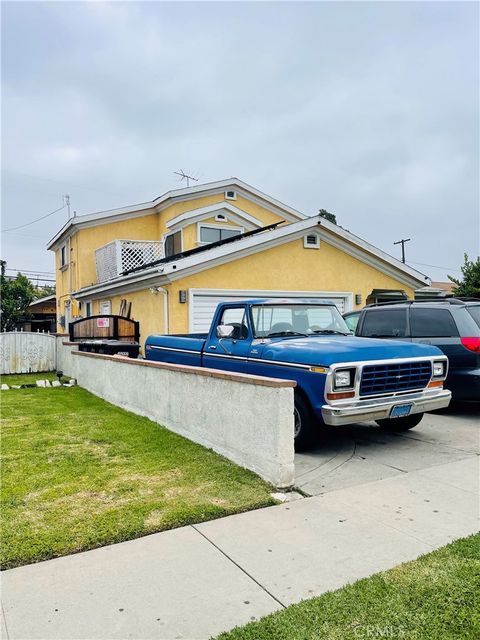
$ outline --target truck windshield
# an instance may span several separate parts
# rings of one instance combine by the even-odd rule
[[[292,335],[303,335],[303,336],[336,334],[347,335],[351,333],[335,305],[280,304],[273,305],[255,305],[251,307],[254,336],[258,338]]]

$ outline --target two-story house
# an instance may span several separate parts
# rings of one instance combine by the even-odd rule
[[[235,178],[170,191],[150,202],[71,218],[48,244],[48,249],[55,251],[58,331],[65,331],[70,321],[78,317],[109,313],[130,312],[130,316],[139,321],[142,341],[151,333],[203,332],[207,329],[217,303],[222,300],[261,297],[305,297],[334,300],[341,311],[359,308],[374,298],[376,291],[404,291],[408,297],[414,298],[414,290],[429,283],[427,277],[371,245],[366,241],[318,216],[309,217]]]

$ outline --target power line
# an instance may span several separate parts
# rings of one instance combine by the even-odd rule
[[[434,265],[423,263],[411,261],[408,263],[424,266],[446,270],[451,271],[461,272],[461,270],[460,269],[452,268],[444,266]]]
[[[51,212],[32,221],[28,223],[11,228],[7,229],[4,229],[1,231],[6,232],[13,231],[19,229],[29,226],[46,218],[62,210],[66,207],[67,207],[67,202],[63,202],[65,203],[59,208]]]
[[[42,275],[53,276],[56,274],[53,272],[48,272],[29,270],[13,268],[6,268],[6,271],[11,271],[25,273],[32,273],[36,275]]]

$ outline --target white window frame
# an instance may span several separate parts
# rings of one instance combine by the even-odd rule
[[[67,245],[65,242],[62,246],[61,244],[59,251],[60,255],[60,267],[59,267],[62,271],[69,267],[68,266]]]
[[[240,234],[244,233],[244,227],[234,226],[229,224],[223,225],[216,225],[208,223],[198,222],[197,225],[197,245],[207,245],[213,243],[201,241],[201,227],[210,228],[218,230],[223,230],[225,229],[230,230],[239,231]]]
[[[303,244],[305,249],[319,249],[320,247],[320,237],[318,234],[314,233],[307,233],[303,238]],[[310,236],[315,236],[316,238],[316,243],[314,244],[309,244],[306,239]]]
[[[230,189],[226,190],[224,195],[226,200],[236,200],[237,198],[237,192],[233,189]],[[233,196],[229,196],[228,194],[230,193],[233,192]]]
[[[99,306],[99,315],[112,315],[112,303],[110,299],[105,299],[100,301]],[[108,304],[109,308],[109,309],[108,313],[104,313],[103,306]]]
[[[174,235],[177,233],[180,233],[181,251],[182,253],[184,249],[184,247],[183,228],[173,230],[167,233],[163,234],[162,238],[163,244],[164,253],[164,257],[166,257],[166,255],[165,246],[167,237]]]

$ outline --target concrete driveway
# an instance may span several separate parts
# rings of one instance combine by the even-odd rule
[[[383,431],[373,423],[361,423],[344,427],[331,427],[323,441],[312,451],[296,454],[296,486],[307,495],[318,495],[345,488],[376,481],[468,458],[478,454],[480,439],[480,404],[455,404],[443,411],[427,414],[416,428],[402,434],[390,434]]]

